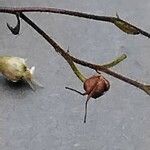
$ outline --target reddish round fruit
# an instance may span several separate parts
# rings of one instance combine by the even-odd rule
[[[91,94],[91,97],[96,99],[97,98],[101,96],[107,91],[109,90],[110,86],[109,81],[105,79],[102,75],[95,75],[85,80],[84,85],[84,90],[85,90],[87,95]]]

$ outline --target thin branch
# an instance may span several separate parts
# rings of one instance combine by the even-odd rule
[[[28,12],[47,12],[51,13],[62,14],[72,16],[81,17],[83,18],[96,20],[101,21],[111,22],[112,23],[114,18],[116,17],[99,16],[97,15],[90,14],[79,12],[73,11],[62,9],[53,8],[37,7],[23,7],[19,8],[15,7],[17,8],[13,7],[0,7],[0,12],[3,13],[11,13],[11,14],[15,13],[19,12],[17,13]]]
[[[115,66],[119,63],[123,61],[123,60],[127,58],[127,55],[126,54],[122,54],[122,55],[116,58],[112,61],[108,63],[107,63],[100,65],[107,68],[110,68]]]
[[[56,52],[60,53],[67,62],[68,62],[68,59],[73,59],[71,60],[75,62],[76,63],[77,63],[86,67],[88,67],[92,69],[101,71],[106,73],[127,83],[128,83],[144,91],[149,95],[150,95],[150,85],[145,85],[136,81],[121,75],[122,74],[119,74],[106,68],[105,67],[90,63],[79,59],[72,56],[64,50],[49,36],[41,29],[32,21],[26,16],[22,13],[20,13],[20,17],[33,28],[49,43],[52,45]]]
[[[85,75],[83,75],[79,69],[77,67],[70,57],[69,57],[67,58],[66,59],[66,60],[75,74],[80,80],[82,82],[84,82],[86,79]]]
[[[127,22],[123,20],[118,17],[101,16],[90,14],[79,12],[73,11],[62,9],[53,8],[37,7],[23,7],[19,8],[9,7],[0,7],[0,12],[3,13],[10,13],[12,14],[26,12],[47,12],[51,13],[62,14],[72,16],[80,17],[88,19],[91,19],[99,21],[103,21],[112,23],[118,27],[119,29],[128,34],[132,34],[134,35],[141,34],[149,38],[150,38],[150,33],[147,32]]]
[[[87,94],[86,92],[83,93],[75,89],[68,87],[64,87],[67,89],[75,92],[83,96]]]
[[[85,75],[83,75],[79,69],[77,67],[72,60],[72,58],[71,60],[69,56],[66,61],[67,61],[75,74],[80,80],[80,81],[84,82],[86,79]],[[124,54],[122,54],[122,55],[116,58],[111,62],[110,62],[99,66],[102,66],[106,68],[110,68],[113,67],[124,60],[125,59],[128,57]]]

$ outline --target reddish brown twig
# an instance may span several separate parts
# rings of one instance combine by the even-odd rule
[[[37,7],[20,7],[22,8],[15,7],[17,8],[11,7],[0,7],[0,12],[3,13],[9,13],[13,14],[25,12],[47,12],[51,13],[62,14],[66,15],[79,17],[83,18],[96,20],[99,21],[103,21],[112,23],[118,27],[119,29],[128,34],[132,34],[134,35],[141,34],[149,38],[150,38],[150,34],[147,32],[127,22],[121,19],[117,16],[118,17],[102,16],[90,14],[79,12],[73,11],[62,9],[53,8]]]
[[[69,61],[70,59],[76,63],[77,63],[86,67],[88,67],[92,69],[101,71],[106,73],[127,83],[128,83],[144,91],[149,95],[150,95],[150,85],[146,85],[138,82],[129,78],[126,77],[102,66],[96,65],[97,64],[92,64],[88,62],[81,60],[72,56],[64,50],[49,36],[41,29],[32,21],[26,16],[22,13],[20,13],[20,17],[26,22],[33,28],[42,36],[43,36],[44,39],[54,47],[55,51],[61,54],[68,63],[68,59]]]

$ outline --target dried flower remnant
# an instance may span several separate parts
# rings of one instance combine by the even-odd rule
[[[94,75],[92,76],[84,81],[84,82],[83,86],[85,91],[86,92],[82,93],[74,89],[67,87],[65,88],[73,91],[74,91],[82,95],[88,95],[87,98],[85,105],[85,112],[84,119],[84,123],[86,123],[87,113],[87,109],[88,101],[89,101],[91,97],[95,99],[103,95],[104,95],[105,92],[109,90],[110,86],[109,81],[105,79],[102,75]]]
[[[140,34],[139,30],[134,26],[130,24],[129,23],[124,21],[121,19],[120,18],[117,12],[116,13],[116,17],[118,18],[113,19],[114,21],[113,22],[119,29],[128,34],[131,34],[135,35]]]
[[[28,68],[26,64],[26,60],[22,58],[18,57],[6,56],[0,56],[0,72],[9,80],[13,82],[16,82],[20,80],[23,80],[27,82],[34,91],[35,89],[35,85],[42,86],[38,83],[37,83],[33,77],[34,71],[35,71],[35,67],[34,66],[30,68]]]
[[[17,25],[14,27],[10,26],[7,22],[7,26],[12,33],[12,34],[17,35],[19,34],[20,28],[20,22],[19,13],[16,14],[17,21]]]
[[[117,17],[114,21],[114,23],[119,29],[128,34],[132,34],[135,35],[140,34],[139,30],[133,26],[126,22],[120,19],[118,21]]]

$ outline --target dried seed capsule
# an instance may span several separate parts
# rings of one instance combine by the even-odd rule
[[[85,80],[83,86],[85,91],[86,92],[82,93],[74,89],[67,87],[65,88],[73,91],[74,91],[82,95],[88,95],[85,105],[85,112],[84,119],[84,123],[86,123],[87,110],[87,106],[88,102],[91,97],[96,99],[97,98],[101,96],[107,91],[109,90],[110,86],[108,79],[107,81],[101,74],[99,75],[95,75]]]
[[[88,95],[92,92],[91,97],[96,99],[97,98],[101,96],[108,90],[109,90],[110,85],[108,81],[101,75],[95,75],[97,76],[93,76],[85,80],[84,85],[84,89]]]
[[[0,71],[7,79],[13,81],[11,82],[16,82],[20,80],[23,80],[27,82],[34,91],[35,89],[34,85],[36,84],[36,83],[33,78],[33,76],[35,68],[34,66],[29,69],[26,64],[26,60],[22,58],[9,56],[0,56]]]
[[[87,106],[88,102],[91,97],[96,99],[97,98],[101,96],[107,91],[109,90],[110,86],[109,82],[101,75],[95,75],[97,76],[93,76],[89,78],[86,80],[85,80],[84,84],[84,88],[86,92],[84,93],[88,95],[85,105],[85,112],[84,119],[84,123],[86,123],[87,110]]]

